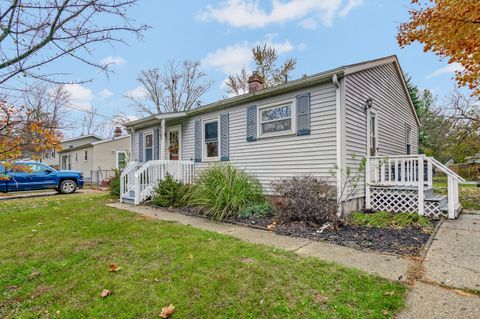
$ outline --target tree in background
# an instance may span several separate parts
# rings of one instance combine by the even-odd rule
[[[278,61],[278,54],[274,48],[265,44],[262,46],[258,46],[252,49],[252,57],[256,68],[263,80],[264,88],[271,87],[285,82],[285,78],[296,68],[296,59],[289,58],[279,66],[277,65]],[[230,74],[225,84],[227,85],[226,92],[232,95],[239,95],[248,93],[248,77],[246,68],[243,67],[239,74]]]
[[[451,0],[412,0],[411,2],[414,7],[409,10],[410,20],[400,25],[397,37],[397,41],[402,48],[417,41],[423,44],[425,52],[431,51],[442,58],[447,58],[449,63],[458,63],[462,68],[456,72],[455,78],[459,86],[467,86],[476,95],[480,95],[480,12],[480,6],[478,0],[465,0],[461,1]]]
[[[13,89],[11,83],[18,84],[18,80],[33,79],[57,84],[66,82],[64,78],[59,78],[62,74],[45,71],[44,67],[68,59],[73,60],[105,72],[109,71],[109,66],[96,62],[91,53],[94,45],[124,43],[123,35],[130,34],[140,37],[148,27],[144,25],[136,26],[128,15],[128,9],[137,3],[137,0],[48,0],[42,1],[12,0],[0,2],[0,87],[5,98],[0,102],[0,161],[12,162],[21,157],[31,154],[37,154],[55,147],[60,139],[57,128],[57,123],[60,113],[53,115],[45,111],[43,101],[40,106],[34,96],[25,104],[7,100],[12,98]],[[63,99],[62,92],[57,90],[59,100]],[[25,91],[26,95],[39,93]]]
[[[100,43],[124,43],[123,34],[128,33],[140,36],[148,27],[143,25],[135,26],[127,14],[129,8],[136,4],[137,0],[47,0],[43,1],[14,0],[10,1],[2,1],[0,5],[0,51],[2,58],[0,62],[0,84],[4,84],[18,75],[48,81],[59,82],[58,74],[53,74],[43,71],[43,67],[55,61],[60,61],[66,58],[73,59],[103,71],[108,71],[109,64],[105,65],[93,60],[91,53],[93,45]]]
[[[176,62],[172,60],[162,70],[155,68],[141,71],[137,79],[140,84],[142,94],[135,94],[131,93],[126,95],[140,114],[146,115],[150,115],[168,112],[176,112],[189,110],[196,107],[200,101],[200,99],[208,90],[211,86],[213,82],[207,78],[205,73],[200,70],[200,61],[188,61]]]

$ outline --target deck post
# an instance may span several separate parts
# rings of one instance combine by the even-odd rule
[[[417,172],[418,182],[418,211],[419,215],[423,216],[425,214],[424,209],[424,155],[419,155],[418,158]]]
[[[455,190],[454,179],[452,176],[448,175],[448,192],[447,190],[448,198],[448,218],[451,219],[455,219]]]
[[[160,160],[165,160],[166,146],[166,133],[165,135],[166,129],[166,123],[165,119],[162,119],[161,122],[161,133],[160,131],[161,137],[161,154],[159,157]]]
[[[433,171],[432,162],[430,158],[427,158],[427,172],[428,184],[428,188],[432,188],[433,186]]]
[[[370,157],[368,156],[366,157],[365,174],[365,207],[366,209],[370,209],[371,207],[371,197],[370,199],[371,193],[370,187],[371,179],[370,181],[371,173],[371,166]]]

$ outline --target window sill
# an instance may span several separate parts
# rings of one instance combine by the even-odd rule
[[[267,133],[256,137],[257,140],[264,139],[272,138],[276,137],[291,136],[297,136],[296,131],[285,131],[285,132]]]

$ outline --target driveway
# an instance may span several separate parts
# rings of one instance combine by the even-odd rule
[[[480,292],[480,212],[468,214],[461,214],[457,220],[447,220],[442,224],[435,237],[424,261],[425,272],[423,278],[416,282],[407,300],[407,308],[401,314],[399,318],[479,318],[480,308],[480,295],[473,292]]]

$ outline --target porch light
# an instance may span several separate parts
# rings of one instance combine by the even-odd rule
[[[373,104],[373,98],[368,98],[365,103],[364,108],[364,110],[367,110],[371,108]]]

